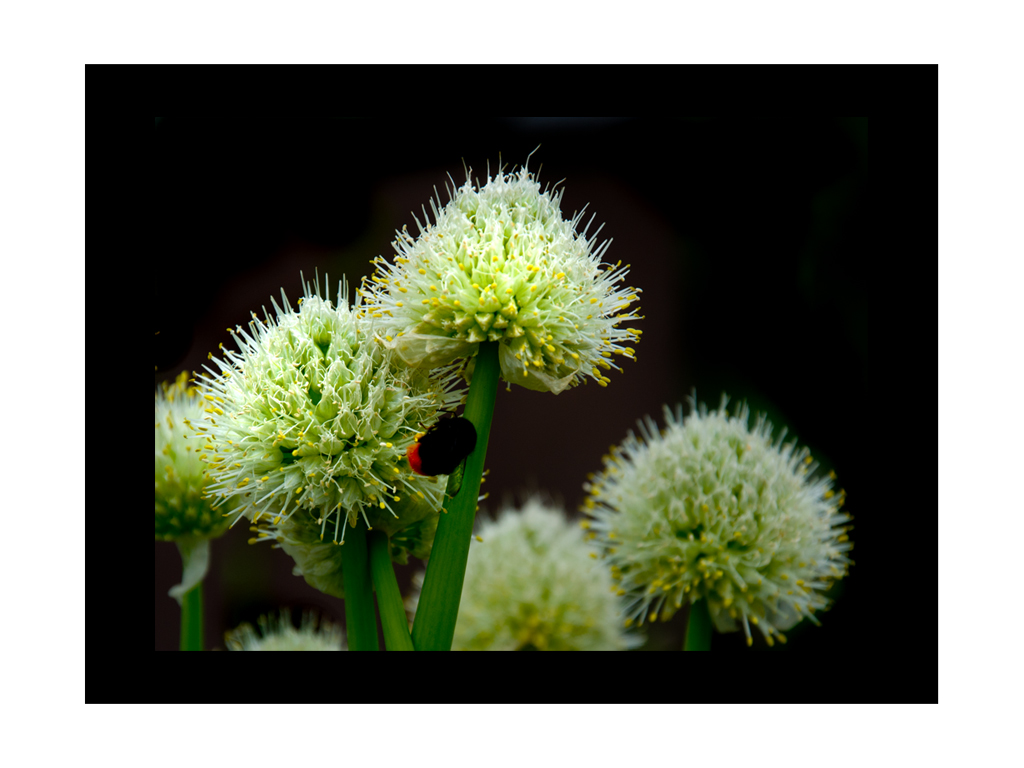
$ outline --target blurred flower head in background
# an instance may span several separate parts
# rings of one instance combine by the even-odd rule
[[[629,621],[668,620],[685,603],[705,598],[717,630],[732,631],[742,625],[750,645],[750,623],[758,627],[769,644],[805,617],[818,624],[814,612],[829,607],[824,592],[848,571],[848,515],[840,512],[845,493],[832,491],[834,475],[814,477],[816,466],[806,448],[797,449],[795,441],[783,444],[785,430],[773,443],[771,425],[761,416],[750,429],[745,404],[729,417],[724,395],[719,410],[710,412],[692,398],[692,413],[684,421],[681,405],[674,414],[666,407],[666,428],[660,431],[649,417],[639,423],[642,441],[631,434],[605,458],[605,470],[585,486],[591,494],[583,509],[592,518],[589,527],[622,593],[630,602]]]
[[[605,567],[597,559],[594,550],[585,540],[579,527],[570,523],[562,510],[532,498],[519,510],[506,506],[495,521],[483,521],[470,550],[452,650],[622,650],[639,645],[643,639],[623,628],[623,604]],[[414,610],[416,595],[409,604]],[[421,574],[414,582],[423,582]]]
[[[317,615],[311,612],[304,613],[300,629],[296,629],[292,624],[289,609],[281,609],[279,617],[274,615],[260,615],[258,622],[260,629],[259,634],[249,623],[244,623],[235,629],[225,633],[225,644],[228,650],[241,651],[338,651],[346,650],[342,629],[326,620],[318,621]]]

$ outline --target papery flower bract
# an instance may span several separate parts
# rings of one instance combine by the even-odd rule
[[[620,588],[631,601],[628,621],[667,620],[684,604],[706,597],[711,616],[718,631],[735,631],[741,623],[750,645],[750,622],[759,628],[769,644],[804,617],[817,624],[814,612],[829,607],[823,592],[846,573],[851,560],[845,554],[852,546],[847,537],[849,515],[839,512],[845,493],[832,491],[833,476],[812,477],[816,466],[806,448],[783,442],[785,430],[773,444],[771,424],[759,416],[753,429],[748,427],[748,409],[742,404],[734,416],[728,417],[724,395],[719,410],[708,412],[703,404],[684,421],[680,405],[674,414],[665,407],[667,427],[660,432],[650,417],[639,423],[643,441],[632,434],[605,459],[605,470],[587,488],[592,495],[584,505],[591,529]]]
[[[610,381],[602,372],[618,367],[611,355],[635,356],[631,345],[641,332],[618,324],[639,319],[630,307],[640,290],[620,286],[630,266],[602,264],[601,259],[611,241],[594,248],[597,232],[590,238],[575,229],[583,213],[564,221],[559,208],[563,190],[545,191],[525,167],[518,172],[490,178],[482,188],[468,180],[459,190],[450,189],[451,202],[430,201],[434,224],[416,222],[421,234],[414,239],[404,227],[393,244],[397,254],[393,264],[378,257],[376,273],[361,288],[368,312],[379,321],[378,335],[411,366],[431,367],[474,356],[482,341],[500,342],[499,359],[503,379],[533,389],[558,393],[591,377],[604,387]]]
[[[621,650],[639,645],[643,640],[634,632],[623,631],[623,603],[616,595],[612,579],[577,526],[570,523],[561,511],[532,498],[520,511],[506,507],[495,521],[484,521],[479,528],[479,539],[471,544],[452,650]]]
[[[228,649],[234,651],[346,651],[342,629],[326,620],[318,621],[316,615],[311,612],[304,613],[301,626],[298,630],[292,624],[289,609],[282,609],[279,617],[272,615],[259,617],[260,634],[250,624],[244,623],[235,629],[225,633],[225,644]]]
[[[169,594],[181,603],[184,594],[200,583],[207,573],[209,561],[209,540],[220,536],[229,525],[221,512],[215,510],[206,495],[206,466],[200,458],[189,424],[202,416],[202,401],[196,388],[187,386],[187,374],[182,371],[173,383],[164,383],[157,389],[155,397],[155,540],[172,541],[177,544],[183,563],[182,582],[171,587]]]
[[[375,340],[372,328],[358,301],[350,309],[345,280],[339,286],[337,307],[308,282],[298,310],[292,310],[282,289],[283,308],[273,301],[277,316],[260,321],[254,312],[248,330],[238,326],[231,332],[240,351],[225,350],[223,359],[213,358],[221,372],[210,370],[199,378],[206,403],[206,421],[197,425],[212,480],[209,492],[219,500],[238,499],[236,520],[243,515],[256,524],[257,538],[277,541],[296,561],[297,569],[316,589],[343,597],[341,550],[346,528],[360,519],[391,536],[392,557],[403,564],[411,553],[422,557],[429,553],[445,481],[413,474],[406,460],[406,450],[418,433],[456,405],[462,395],[455,371],[413,370]]]

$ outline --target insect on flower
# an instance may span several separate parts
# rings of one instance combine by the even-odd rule
[[[441,419],[409,446],[407,453],[410,466],[415,473],[426,476],[455,475],[454,486],[449,494],[454,497],[458,492],[466,459],[476,446],[477,437],[475,428],[469,420],[462,417],[450,417]]]

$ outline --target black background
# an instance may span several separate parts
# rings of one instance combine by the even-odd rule
[[[835,469],[854,523],[851,574],[832,592],[837,601],[818,627],[803,624],[786,633],[791,641],[772,652],[854,654],[879,632],[873,606],[888,598],[882,586],[884,515],[871,491],[871,473],[880,471],[866,394],[871,351],[867,276],[878,267],[868,224],[868,130],[866,118],[513,118],[455,119],[439,104],[414,120],[404,112],[382,117],[319,119],[241,118],[235,119],[157,118],[154,139],[153,247],[159,265],[155,284],[156,382],[172,378],[180,370],[198,370],[209,352],[232,343],[225,329],[259,312],[282,287],[293,301],[301,294],[299,273],[348,277],[352,291],[377,255],[390,257],[392,236],[437,190],[445,203],[448,175],[461,185],[466,163],[483,182],[488,167],[519,165],[539,145],[529,164],[544,183],[564,180],[563,215],[587,207],[612,243],[605,259],[633,265],[626,283],[641,289],[643,339],[608,388],[581,386],[557,396],[515,388],[499,390],[488,454],[485,511],[532,491],[546,492],[576,516],[587,473],[601,469],[601,456],[647,413],[662,422],[661,405],[682,402],[695,387],[698,399],[716,407],[722,392],[763,412],[809,447],[824,470]],[[291,575],[292,560],[280,550],[247,545],[248,529],[242,522],[213,544],[212,568],[206,580],[206,647],[223,648],[223,631],[281,606],[310,607],[341,623],[344,605]],[[179,608],[166,591],[180,579],[180,559],[173,544],[156,543],[155,622],[157,651],[177,649]],[[650,630],[649,649],[680,647],[686,612]],[[742,632],[713,637],[714,650],[746,650]],[[403,590],[418,564],[398,570]],[[765,646],[755,631],[755,650]]]

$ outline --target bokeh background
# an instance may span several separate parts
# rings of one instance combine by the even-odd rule
[[[867,403],[869,359],[867,274],[886,274],[868,249],[867,118],[855,118],[447,118],[440,103],[435,117],[386,117],[301,120],[246,118],[231,120],[156,118],[154,141],[155,189],[152,248],[155,260],[156,383],[199,368],[219,344],[232,345],[226,329],[264,310],[283,287],[292,302],[301,295],[299,273],[348,277],[352,291],[377,255],[391,256],[394,230],[409,224],[436,191],[446,203],[445,183],[463,184],[466,165],[482,181],[500,165],[519,166],[539,144],[529,163],[543,183],[564,180],[563,216],[585,208],[604,224],[599,240],[614,239],[605,259],[633,265],[626,283],[641,289],[642,331],[636,362],[625,361],[609,387],[580,386],[557,396],[520,389],[499,390],[487,462],[485,515],[530,493],[544,493],[576,518],[587,474],[601,469],[601,457],[647,414],[662,420],[662,405],[684,402],[694,389],[699,400],[716,407],[723,392],[761,412],[809,447],[824,471],[835,469],[854,518],[852,573],[833,588],[834,608],[820,616],[823,626],[799,625],[772,652],[853,652],[878,631],[871,609],[892,596],[884,589],[894,567],[882,557],[886,520],[871,491],[870,465],[884,461]],[[343,624],[343,602],[318,592],[291,574],[293,562],[283,551],[249,544],[244,520],[212,545],[211,571],[205,582],[207,648],[224,648],[224,631],[285,605],[295,619],[307,607]],[[174,544],[155,543],[155,649],[178,648],[179,608],[166,591],[181,579],[181,559]],[[648,649],[681,648],[686,612],[649,628]],[[714,636],[713,649],[746,649],[742,633]],[[421,562],[397,569],[403,590]],[[755,649],[767,648],[755,631]]]

